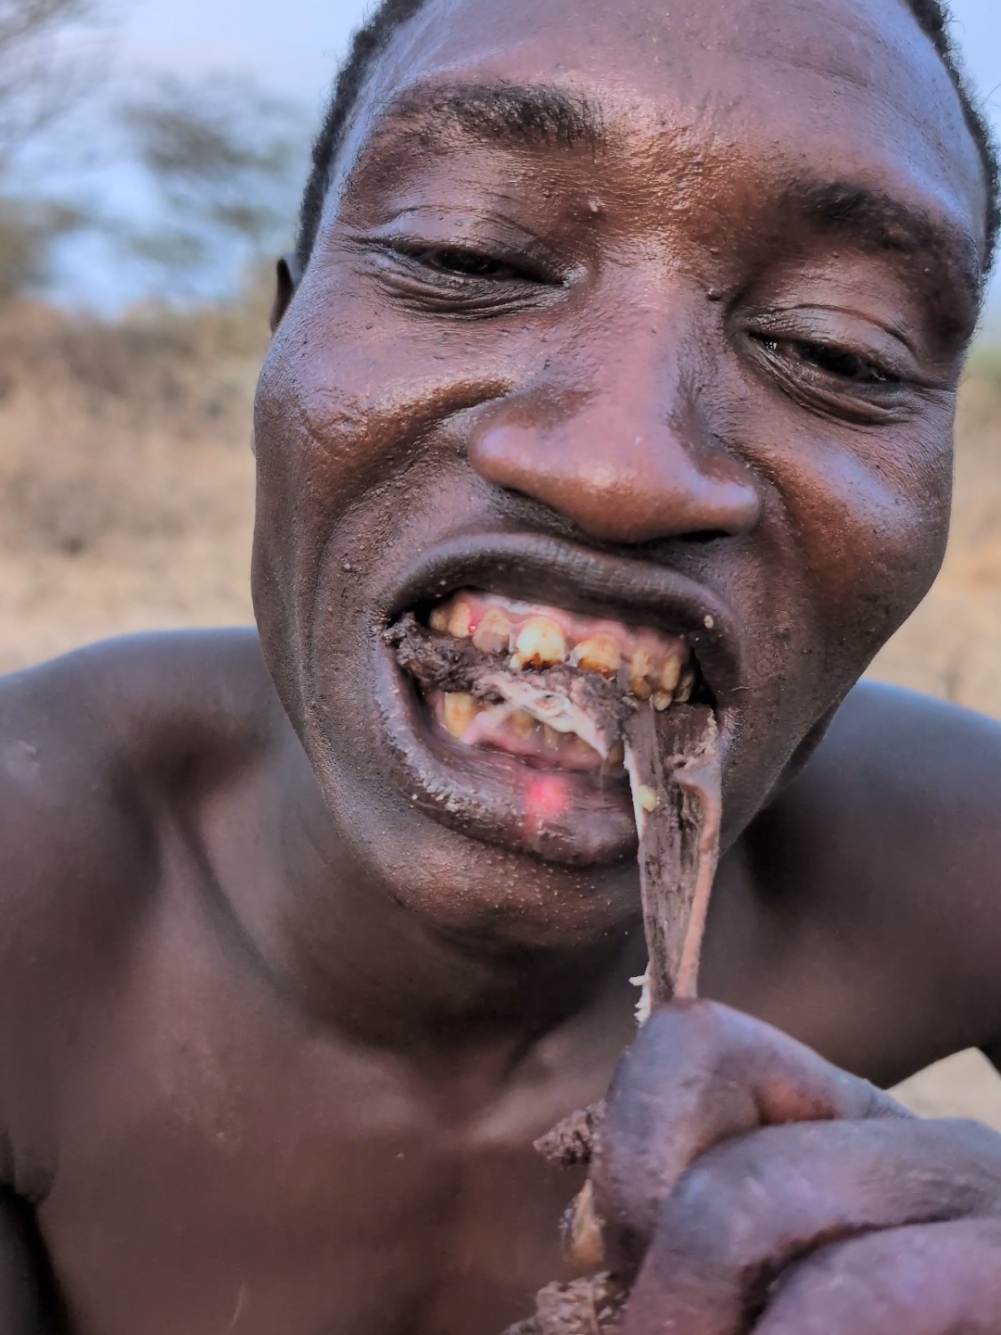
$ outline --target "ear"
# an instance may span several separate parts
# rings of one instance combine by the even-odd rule
[[[302,271],[298,257],[295,252],[288,252],[278,259],[276,277],[276,289],[269,322],[272,333],[276,330],[287,310],[302,277]]]

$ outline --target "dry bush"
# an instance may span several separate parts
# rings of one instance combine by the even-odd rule
[[[160,310],[134,314],[118,323],[65,315],[39,304],[19,303],[0,312],[0,671],[61,651],[80,641],[136,628],[249,621],[248,568],[253,486],[250,423],[253,388],[267,333],[263,302],[250,300],[242,306],[182,314]]]

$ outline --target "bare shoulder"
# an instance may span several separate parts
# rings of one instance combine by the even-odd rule
[[[0,680],[0,811],[7,837],[0,841],[0,856],[18,840],[9,816],[11,803],[37,805],[39,814],[65,802],[68,817],[81,805],[92,817],[96,804],[112,822],[134,805],[141,791],[170,779],[180,765],[192,770],[238,761],[267,743],[284,719],[264,666],[256,633],[249,629],[140,635],[99,643]]]
[[[990,718],[942,700],[881,683],[863,681],[851,692],[814,757],[790,790],[796,805],[821,803],[830,811],[846,812],[854,825],[881,822],[889,816],[902,819],[911,833],[912,846],[926,854],[936,849],[954,860],[957,838],[985,852],[995,848],[1001,860],[1001,827],[995,819],[1001,799],[1001,725]],[[906,850],[886,848],[887,854],[906,855]],[[895,822],[891,829],[902,832]]]
[[[264,667],[255,632],[240,630],[137,636],[92,646],[38,667],[0,679],[0,1064],[18,1039],[6,1022],[16,1016],[21,1030],[27,1017],[45,1006],[73,1007],[92,977],[97,977],[144,911],[156,882],[161,822],[180,801],[197,801],[199,791],[236,780],[243,769],[262,763],[270,748],[287,743],[289,729]]]
[[[947,1052],[963,1046],[991,1046],[1001,1037],[1001,725],[970,710],[894,687],[864,682],[851,693],[810,763],[757,821],[749,834],[750,857],[774,902],[785,901],[789,920],[829,944],[824,967],[837,970],[846,985],[871,999],[873,1014],[889,1014],[899,1005],[899,1024]]]
[[[0,680],[0,865],[4,873],[0,883],[7,892],[24,879],[37,886],[57,872],[62,882],[67,875],[59,860],[71,853],[78,872],[99,850],[106,856],[110,841],[142,842],[143,826],[151,811],[181,779],[190,791],[260,757],[287,725],[266,672],[255,631],[235,630],[140,635],[100,643]]]

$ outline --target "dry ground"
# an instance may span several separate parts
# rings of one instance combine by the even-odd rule
[[[120,325],[68,320],[42,307],[25,305],[0,315],[0,672],[55,655],[89,640],[141,629],[248,622],[252,616],[247,582],[253,507],[253,463],[250,445],[250,405],[264,341],[264,313],[258,309],[201,313],[184,319],[151,312]]]
[[[252,300],[238,310],[204,311],[184,318],[151,311],[115,324],[68,318],[33,304],[0,311],[0,671],[13,670],[90,640],[140,629],[241,623],[251,620],[248,576],[253,500],[250,413],[256,370],[265,345],[264,303]],[[964,387],[959,423],[953,536],[944,569],[930,596],[878,658],[872,673],[1001,717],[1001,366],[981,358]],[[1001,1128],[1001,1081],[977,1054],[962,1054],[907,1083],[903,1095],[920,1113],[973,1113]]]

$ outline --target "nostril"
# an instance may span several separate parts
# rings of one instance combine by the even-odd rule
[[[726,529],[720,528],[718,529],[711,529],[692,531],[685,534],[686,541],[691,544],[706,545],[710,543],[733,537],[733,533]]]

